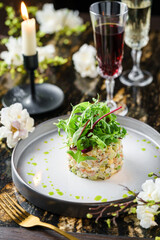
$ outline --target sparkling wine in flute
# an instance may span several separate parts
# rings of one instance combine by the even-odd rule
[[[120,25],[116,24],[115,24],[105,23],[107,24],[98,25],[95,29],[95,41],[97,52],[97,57],[99,68],[100,75],[103,77],[111,76],[118,77],[122,70],[121,64],[123,55],[124,35],[124,27]]]
[[[128,7],[128,19],[126,23],[125,34],[125,42],[130,48],[135,49],[140,49],[147,45],[149,39],[148,35],[150,27],[151,7],[151,1],[141,1],[143,0],[138,1],[122,0],[122,2],[126,3]]]
[[[124,84],[130,86],[141,86],[141,87],[145,86],[149,84],[153,81],[153,78],[150,72],[141,69],[140,65],[140,61],[142,53],[142,48],[146,46],[149,40],[150,19],[151,17],[151,6],[152,0],[122,0],[123,3],[127,4],[128,8],[128,17],[126,22],[125,33],[125,43],[132,49],[131,54],[133,62],[133,66],[131,70],[127,70],[123,72],[120,78],[120,81]]]

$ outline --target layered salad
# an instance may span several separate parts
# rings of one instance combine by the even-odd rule
[[[117,173],[121,169],[123,162],[123,149],[122,140],[125,136],[126,132],[125,128],[121,127],[117,121],[117,117],[113,113],[115,110],[111,112],[109,107],[107,107],[106,103],[93,99],[93,103],[88,102],[84,102],[80,103],[73,107],[71,114],[69,118],[65,120],[61,120],[56,124],[58,128],[59,134],[61,129],[65,130],[67,137],[67,147],[68,163],[70,171],[80,177],[85,178],[92,179],[90,180],[106,179],[110,178],[113,174]]]

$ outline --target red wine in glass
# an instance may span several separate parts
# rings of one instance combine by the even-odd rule
[[[98,67],[100,76],[105,79],[106,91],[107,92],[106,103],[108,107],[113,110],[117,108],[117,105],[113,98],[114,89],[115,83],[115,78],[119,76],[122,71],[122,64],[124,41],[124,36],[125,24],[127,19],[128,13],[128,8],[126,4],[118,1],[109,1],[105,1],[95,2],[91,5],[89,9],[92,25],[93,30],[94,42],[97,52]],[[119,114],[123,115],[123,116],[127,114],[128,110],[125,104],[123,104],[123,109]]]
[[[99,66],[100,74],[102,77],[111,76],[118,77],[121,71],[121,64],[123,55],[124,35],[124,27],[117,24],[112,24],[106,23],[108,24],[104,24],[98,25],[95,29],[95,41],[97,52],[97,58]]]

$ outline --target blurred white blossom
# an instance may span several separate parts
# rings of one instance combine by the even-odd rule
[[[0,127],[0,139],[5,138],[7,139],[7,144],[9,148],[13,148],[20,139],[24,139],[28,137],[28,133],[33,131],[34,129],[34,119],[30,117],[30,116],[26,109],[23,109],[21,103],[14,103],[16,104],[12,104],[10,107],[2,108],[2,109],[0,113],[0,123],[4,126]]]
[[[47,3],[43,5],[42,10],[38,10],[36,14],[36,17],[37,21],[40,25],[40,31],[47,34],[52,34],[58,31],[63,29],[66,26],[70,28],[73,28],[83,24],[83,22],[82,18],[79,17],[79,12],[77,11],[70,10],[66,8],[57,10],[54,9],[54,5],[51,3]]]
[[[140,221],[140,225],[144,228],[149,228],[149,227],[157,225],[157,224],[155,221],[155,215],[157,215],[157,212],[160,206],[155,204],[150,206],[144,203],[143,201],[147,202],[150,201],[156,202],[160,202],[160,180],[158,177],[155,181],[155,182],[152,180],[146,180],[145,183],[142,184],[142,191],[138,194],[137,199],[137,204],[138,202],[137,209],[137,217]]]
[[[22,47],[22,39],[21,37],[17,38],[15,38],[11,36],[10,38],[9,36],[8,42],[4,45],[6,45],[8,51],[3,51],[0,56],[0,58],[1,58],[9,65],[14,64],[12,65],[18,66],[23,65]],[[44,58],[53,58],[54,56],[55,51],[55,47],[52,45],[50,44],[45,46],[39,47],[37,47],[38,55],[38,61],[40,62],[44,60],[46,59]]]
[[[38,55],[38,61],[41,62],[45,60],[46,59],[53,58],[55,53],[55,47],[51,44],[41,47],[37,47]]]
[[[64,21],[64,26],[68,26],[70,28],[74,28],[83,24],[83,22],[82,18],[79,17],[79,11],[75,10],[77,11],[67,10],[69,9],[65,9],[63,10],[67,13],[64,14],[64,19],[63,23]]]
[[[78,73],[80,73],[81,77],[89,77],[93,78],[97,76],[98,74],[96,64],[96,49],[92,46],[87,44],[83,44],[77,52],[73,54],[72,58],[74,65],[75,68]]]
[[[9,36],[8,42],[4,45],[6,46],[8,51],[3,51],[0,56],[4,61],[5,59],[5,62],[9,65],[14,64],[12,65],[18,66],[23,64],[22,49],[22,41],[21,37],[17,38],[15,38],[11,36],[10,38]]]

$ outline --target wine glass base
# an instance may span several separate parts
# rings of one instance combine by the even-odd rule
[[[117,111],[116,114],[122,116],[126,116],[128,112],[128,106],[127,108],[126,104],[122,103],[124,104],[117,105],[120,106],[122,106],[122,108]]]
[[[36,94],[36,98],[32,98],[30,90],[30,85],[17,86],[8,91],[6,95],[2,98],[2,103],[4,107],[9,107],[10,105],[18,102],[21,103],[24,109],[27,109],[30,115],[42,114],[56,109],[57,108],[63,103],[64,98],[64,94],[62,90],[58,87],[54,85],[46,83],[42,84],[36,84],[35,87]]]
[[[143,87],[148,85],[153,81],[153,77],[149,72],[144,70],[142,71],[143,75],[143,78],[141,78],[137,80],[133,80],[129,78],[130,70],[126,70],[128,71],[124,71],[120,77],[120,81],[125,85],[130,86],[136,86]]]

